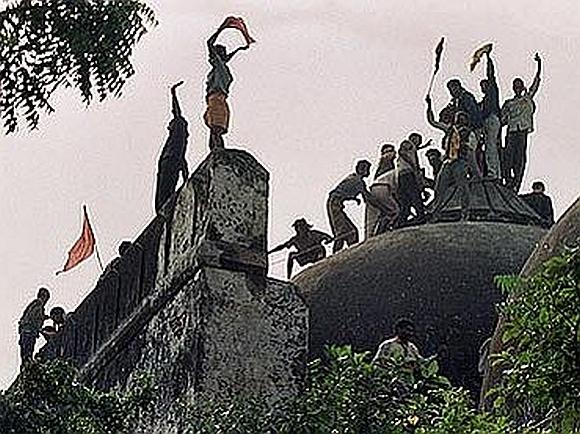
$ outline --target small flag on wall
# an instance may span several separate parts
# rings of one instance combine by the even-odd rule
[[[89,219],[86,206],[83,206],[83,223],[81,235],[69,251],[67,261],[61,271],[57,272],[57,275],[65,272],[73,268],[92,255],[95,251],[96,245],[95,238]],[[99,263],[102,270],[102,265],[98,257]]]

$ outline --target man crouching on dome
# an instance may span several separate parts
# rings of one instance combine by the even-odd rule
[[[394,329],[396,336],[381,343],[375,356],[372,362],[374,364],[388,362],[393,362],[400,365],[406,370],[412,373],[423,359],[416,345],[411,341],[415,336],[415,325],[410,319],[402,318],[395,323]]]
[[[388,214],[389,212],[384,205],[371,195],[366,185],[365,180],[370,174],[371,163],[366,160],[361,160],[356,163],[355,173],[349,175],[338,184],[330,193],[327,202],[327,211],[330,224],[334,238],[333,253],[340,251],[346,242],[348,247],[359,242],[359,234],[357,228],[345,212],[344,207],[344,202],[349,201],[355,201],[359,206],[361,202],[358,196],[361,195],[364,201],[371,204],[377,208],[383,213]]]

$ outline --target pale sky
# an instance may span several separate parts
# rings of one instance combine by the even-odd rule
[[[88,205],[103,261],[112,259],[121,240],[135,238],[152,218],[157,158],[165,137],[170,114],[169,85],[181,79],[187,82],[180,92],[183,110],[190,123],[190,140],[187,157],[192,169],[207,155],[206,131],[201,118],[204,108],[204,82],[208,69],[204,42],[227,15],[243,15],[257,43],[230,64],[235,78],[229,99],[233,114],[228,144],[250,151],[271,172],[270,246],[292,236],[291,223],[303,215],[319,229],[329,230],[325,214],[325,201],[329,190],[351,170],[356,159],[365,158],[375,162],[381,141],[399,142],[412,130],[439,141],[440,136],[425,123],[424,97],[432,69],[433,48],[442,35],[448,40],[433,95],[437,110],[449,100],[443,83],[451,77],[459,77],[479,99],[478,83],[485,73],[482,64],[472,73],[467,69],[471,53],[483,43],[493,41],[502,100],[511,96],[511,79],[520,74],[528,84],[536,71],[533,56],[537,50],[544,59],[544,76],[537,98],[536,132],[530,138],[529,163],[524,182],[526,189],[534,179],[545,180],[559,216],[580,193],[577,110],[580,105],[580,83],[576,78],[580,64],[580,4],[577,0],[409,1],[363,1],[153,0],[160,24],[139,45],[134,58],[137,71],[120,98],[85,108],[74,91],[63,91],[52,101],[57,113],[42,119],[39,130],[0,137],[0,193],[4,204],[0,210],[0,261],[2,265],[0,319],[0,389],[10,384],[18,369],[17,322],[27,303],[34,298],[38,287],[45,284],[53,293],[48,308],[59,304],[72,311],[95,284],[100,272],[93,258],[61,277],[53,274],[64,264],[66,253],[80,233],[82,203]],[[273,256],[272,276],[283,277],[285,252]],[[223,38],[231,48],[243,39],[231,29]],[[348,208],[359,223],[362,207]]]

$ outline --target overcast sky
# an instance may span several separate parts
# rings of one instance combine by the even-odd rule
[[[471,53],[484,42],[493,42],[502,100],[511,95],[510,80],[519,74],[529,83],[534,73],[533,55],[538,50],[544,59],[544,76],[537,98],[536,132],[531,136],[529,164],[524,182],[526,189],[534,179],[545,180],[559,216],[579,194],[578,109],[580,102],[580,82],[576,79],[580,65],[580,4],[577,0],[397,1],[318,1],[154,0],[160,25],[144,38],[135,55],[136,73],[121,98],[85,108],[74,91],[61,92],[53,102],[57,113],[42,120],[39,130],[0,138],[0,192],[3,202],[0,212],[0,289],[3,301],[0,307],[0,388],[6,387],[16,374],[18,365],[17,320],[41,284],[48,286],[53,294],[48,306],[61,305],[71,311],[92,288],[100,272],[93,258],[59,278],[54,275],[80,232],[82,203],[88,205],[102,256],[106,262],[114,256],[119,241],[135,238],[152,218],[156,162],[170,116],[168,87],[177,80],[187,81],[179,93],[191,133],[187,157],[192,169],[207,155],[206,131],[201,118],[204,108],[204,83],[207,72],[205,41],[227,15],[242,15],[258,42],[231,63],[235,79],[231,91],[232,124],[228,144],[249,150],[271,173],[270,245],[277,244],[293,234],[289,224],[302,215],[321,229],[329,230],[324,210],[327,193],[361,157],[375,161],[381,141],[399,142],[412,130],[439,141],[440,136],[425,123],[424,96],[432,69],[433,48],[441,36],[448,38],[441,70],[435,85],[434,100],[437,110],[448,101],[444,81],[457,76],[479,97],[477,84],[485,72],[482,64],[473,74],[467,69]],[[282,276],[284,253],[273,256],[272,275]],[[228,31],[223,39],[231,48],[243,40],[235,31]],[[361,208],[349,208],[359,222]]]

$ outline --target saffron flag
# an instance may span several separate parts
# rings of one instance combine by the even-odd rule
[[[83,206],[83,212],[84,216],[81,237],[77,240],[68,253],[68,259],[62,271],[57,272],[57,275],[65,272],[71,269],[92,255],[95,250],[95,239],[88,216],[86,206]]]
[[[435,73],[439,70],[442,54],[444,46],[444,37],[442,37],[435,49]]]
[[[231,16],[227,17],[223,24],[223,27],[236,29],[240,31],[246,41],[247,45],[256,42],[250,35],[248,30],[244,21],[241,17],[235,17]]]
[[[488,43],[476,50],[473,55],[472,58],[470,65],[470,71],[473,72],[475,68],[480,61],[484,54],[488,54],[491,52],[492,48],[492,43]]]

